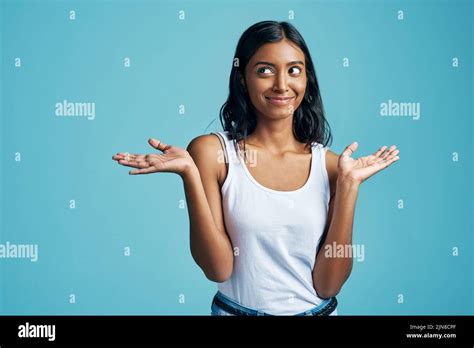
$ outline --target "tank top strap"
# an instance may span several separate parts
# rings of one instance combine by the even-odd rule
[[[235,141],[236,140],[231,139],[231,135],[229,131],[225,131],[223,132],[211,132],[211,134],[214,134],[218,136],[222,146],[224,153],[225,162],[229,164],[231,163],[235,163],[236,162],[237,150],[237,145]]]
[[[220,132],[211,132],[211,134],[218,136],[223,152],[225,163],[228,163],[229,161],[228,149],[227,148],[228,146],[223,134]]]
[[[314,174],[320,177],[319,181],[322,185],[325,193],[326,193],[326,203],[330,202],[329,201],[330,195],[330,191],[329,178],[327,169],[326,164],[326,153],[329,149],[329,147],[323,145],[323,144],[315,142],[312,146],[313,146],[313,155],[318,158],[319,165],[317,169]]]
[[[226,164],[227,171],[226,178],[223,183],[221,188],[224,192],[227,190],[234,176],[234,172],[239,172],[240,168],[239,161],[237,155],[237,145],[235,141],[231,137],[230,132],[226,131],[222,131],[220,132],[211,132],[211,134],[215,134],[220,140],[224,155],[224,160]]]

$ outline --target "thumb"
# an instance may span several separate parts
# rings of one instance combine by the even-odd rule
[[[347,160],[357,149],[358,148],[358,144],[357,142],[353,142],[353,143],[346,147],[341,156],[343,160]]]
[[[148,141],[149,144],[154,148],[158,150],[163,151],[166,149],[167,145],[156,139],[152,138],[151,137]]]

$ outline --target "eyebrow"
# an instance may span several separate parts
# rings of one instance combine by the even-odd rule
[[[265,65],[269,65],[275,67],[275,64],[274,64],[270,62],[262,61],[258,61],[260,62],[255,62],[257,63],[253,66],[256,66],[260,64]],[[300,64],[304,66],[304,63],[301,61],[293,61],[286,64],[287,66],[295,64]]]

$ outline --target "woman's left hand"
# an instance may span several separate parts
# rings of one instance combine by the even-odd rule
[[[360,184],[376,173],[386,168],[399,159],[397,155],[399,151],[394,144],[388,150],[385,145],[371,155],[355,159],[350,156],[356,151],[358,146],[357,142],[354,142],[345,149],[339,157],[338,166],[338,180],[347,180],[355,183]]]

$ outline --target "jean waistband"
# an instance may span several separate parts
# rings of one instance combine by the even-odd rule
[[[265,312],[248,308],[241,305],[218,291],[213,299],[213,304],[215,304],[222,309],[229,313],[239,316],[274,316],[271,314],[265,313]],[[330,314],[334,311],[337,306],[337,301],[336,297],[332,297],[326,299],[319,305],[311,309],[294,315],[295,316],[326,316]]]

